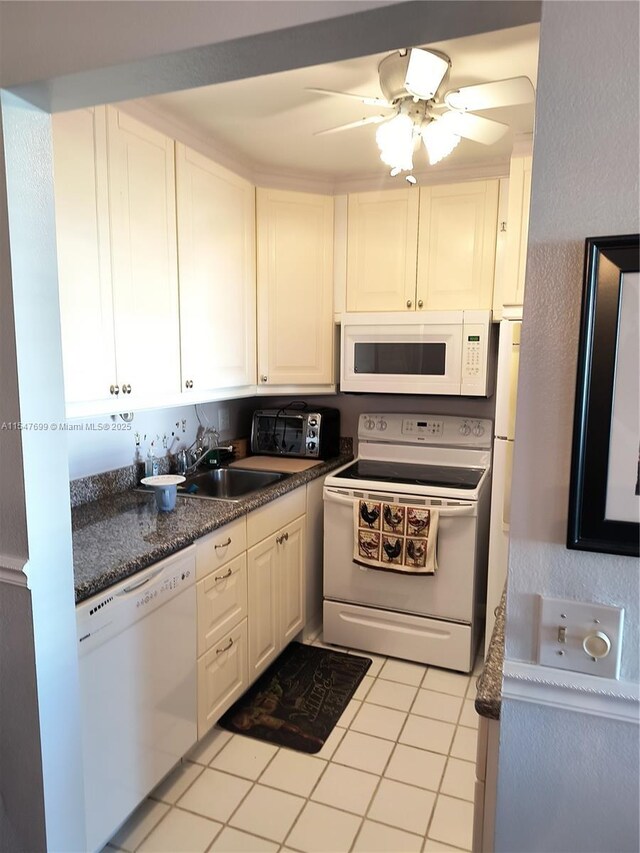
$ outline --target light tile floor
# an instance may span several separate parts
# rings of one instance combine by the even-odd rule
[[[106,847],[104,853],[115,850],[173,853],[201,853],[205,851],[257,853],[427,853],[471,849],[478,718],[473,705],[479,662],[471,676],[352,650],[373,659],[372,666],[321,751],[314,757],[214,728],[152,793]]]

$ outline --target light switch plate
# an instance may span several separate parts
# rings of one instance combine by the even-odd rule
[[[619,675],[624,609],[600,604],[541,597],[538,644],[538,661],[540,665],[586,673],[607,678],[617,679]]]

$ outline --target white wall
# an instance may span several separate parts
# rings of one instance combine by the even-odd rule
[[[584,247],[585,237],[639,232],[638,200],[639,130],[638,5],[634,2],[549,2],[543,4],[534,147],[533,185],[516,434],[507,617],[506,652],[507,660],[536,662],[537,594],[625,606],[621,679],[638,682],[640,572],[637,559],[566,550],[565,544]],[[496,850],[620,851],[638,849],[638,725],[506,699],[503,706]]]

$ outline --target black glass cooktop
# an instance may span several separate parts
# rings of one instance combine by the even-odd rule
[[[370,480],[402,484],[445,487],[471,490],[477,487],[484,472],[484,468],[471,468],[430,465],[373,460],[358,460],[347,468],[333,476],[350,480]]]

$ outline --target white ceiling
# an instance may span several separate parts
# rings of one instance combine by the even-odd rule
[[[383,112],[379,108],[361,105],[356,100],[325,96],[304,90],[307,85],[381,97],[377,71],[378,64],[387,53],[371,56],[152,97],[141,102],[155,113],[182,126],[214,148],[258,171],[337,182],[388,174],[388,169],[380,160],[375,138],[375,126],[370,125],[326,136],[314,136],[314,132]],[[452,63],[447,89],[524,75],[536,86],[539,26],[533,24],[510,29],[426,45],[448,54]],[[534,104],[486,111],[480,114],[508,124],[511,130],[494,146],[486,146],[464,139],[450,156],[434,167],[429,167],[423,151],[417,152],[414,159],[416,174],[455,169],[469,170],[508,162],[515,134],[533,131]]]

